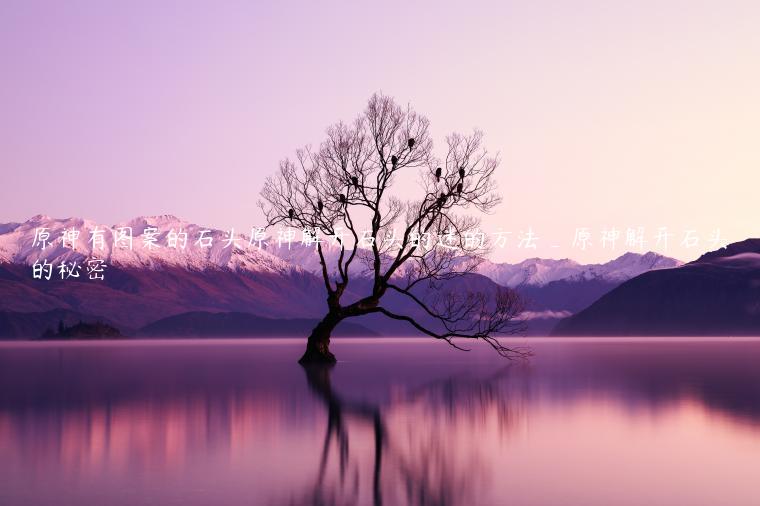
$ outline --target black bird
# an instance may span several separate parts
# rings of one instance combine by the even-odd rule
[[[461,167],[459,170],[459,174],[460,178],[464,178],[465,174],[465,170],[464,167]]]
[[[288,210],[288,214],[289,218],[290,219],[292,220],[294,216],[294,208],[293,210],[292,208]]]
[[[439,198],[440,205],[441,204],[443,204],[445,202],[446,198],[446,194],[443,192],[442,192]]]
[[[351,179],[352,184],[353,184],[357,189],[359,185],[358,178],[357,176],[352,176]]]
[[[414,138],[410,138],[409,140],[408,138],[408,146],[410,150],[414,147],[415,142]]]
[[[319,212],[322,212],[324,205],[320,198],[318,201],[317,205]]]
[[[339,197],[340,202],[343,204],[347,203],[346,202],[346,196],[344,194],[340,194]]]
[[[392,165],[395,167],[397,165],[398,161],[398,160],[397,156],[393,155],[391,158]]]
[[[442,173],[442,168],[440,167],[438,167],[435,172],[436,180],[439,181]]]
[[[460,181],[457,186],[457,191],[460,195],[461,194],[463,187],[463,185]]]

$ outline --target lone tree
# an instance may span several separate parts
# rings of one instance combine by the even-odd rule
[[[343,319],[378,313],[407,323],[420,332],[462,349],[454,339],[483,340],[506,358],[522,352],[501,345],[496,336],[515,333],[523,328],[518,318],[524,306],[515,292],[505,288],[482,291],[445,289],[454,278],[465,276],[475,269],[488,248],[479,232],[479,219],[456,212],[469,209],[485,214],[500,202],[493,176],[499,164],[498,157],[490,156],[482,145],[482,133],[476,130],[470,135],[451,134],[447,137],[445,158],[435,158],[427,119],[410,108],[403,109],[391,98],[376,93],[369,101],[366,109],[351,125],[340,122],[327,129],[327,137],[317,150],[307,147],[297,150],[294,158],[281,161],[279,171],[266,179],[259,204],[270,227],[277,224],[294,227],[315,238],[330,236],[340,245],[338,254],[331,254],[321,241],[316,242],[327,299],[327,313],[310,333],[301,363],[334,363],[336,359],[329,349],[331,333]],[[389,292],[408,298],[409,313],[389,309],[380,304]],[[356,296],[347,291],[351,280],[361,276],[366,293]],[[402,180],[403,196],[390,194],[392,187]],[[417,191],[410,190],[409,176],[417,176]]]

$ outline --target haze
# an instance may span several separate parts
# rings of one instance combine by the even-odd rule
[[[645,227],[647,248],[688,261],[709,248],[708,235],[720,228],[722,243],[758,235],[756,194],[760,149],[757,136],[760,113],[760,4],[752,1],[702,2],[677,1],[605,2],[383,2],[379,3],[251,2],[4,2],[0,6],[0,112],[1,221],[22,221],[40,212],[58,217],[81,216],[112,224],[139,215],[171,213],[197,223],[243,231],[262,222],[256,203],[264,177],[276,170],[278,161],[306,143],[319,144],[326,125],[356,116],[374,91],[381,91],[429,116],[439,146],[448,131],[482,128],[488,148],[501,153],[500,185],[506,198],[498,212],[484,221],[486,231],[510,231],[508,246],[493,253],[496,260],[518,260],[529,256],[570,257],[583,261],[608,260],[627,248],[602,249],[599,234],[603,228]],[[517,249],[517,234],[531,226],[540,239],[536,250]],[[592,245],[584,251],[572,245],[576,228],[589,227]],[[668,249],[655,248],[655,236],[662,225],[671,233]],[[701,242],[692,249],[679,245],[686,230],[695,230]]]

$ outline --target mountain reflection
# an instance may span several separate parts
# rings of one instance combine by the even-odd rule
[[[634,498],[644,484],[671,475],[671,480],[649,489],[668,499],[690,494],[683,503],[708,505],[712,485],[731,489],[727,504],[757,504],[760,497],[749,470],[760,466],[760,342],[536,342],[532,361],[507,363],[478,350],[462,354],[424,341],[346,342],[338,343],[345,361],[332,368],[302,368],[293,362],[301,342],[138,343],[77,345],[0,346],[0,504],[326,504],[445,505],[525,503],[607,504],[619,501],[621,489]],[[684,469],[688,467],[690,487],[680,487]],[[595,479],[604,479],[608,487],[594,487]],[[623,464],[629,473],[616,471]]]

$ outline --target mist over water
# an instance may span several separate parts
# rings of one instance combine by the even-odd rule
[[[334,339],[333,348],[340,361],[333,369],[305,369],[296,364],[304,339],[0,344],[0,504],[110,505],[365,504],[673,505],[760,504],[756,475],[760,456],[760,339],[594,339],[527,339],[535,354],[528,362],[508,362],[480,345],[467,354],[427,339]]]

